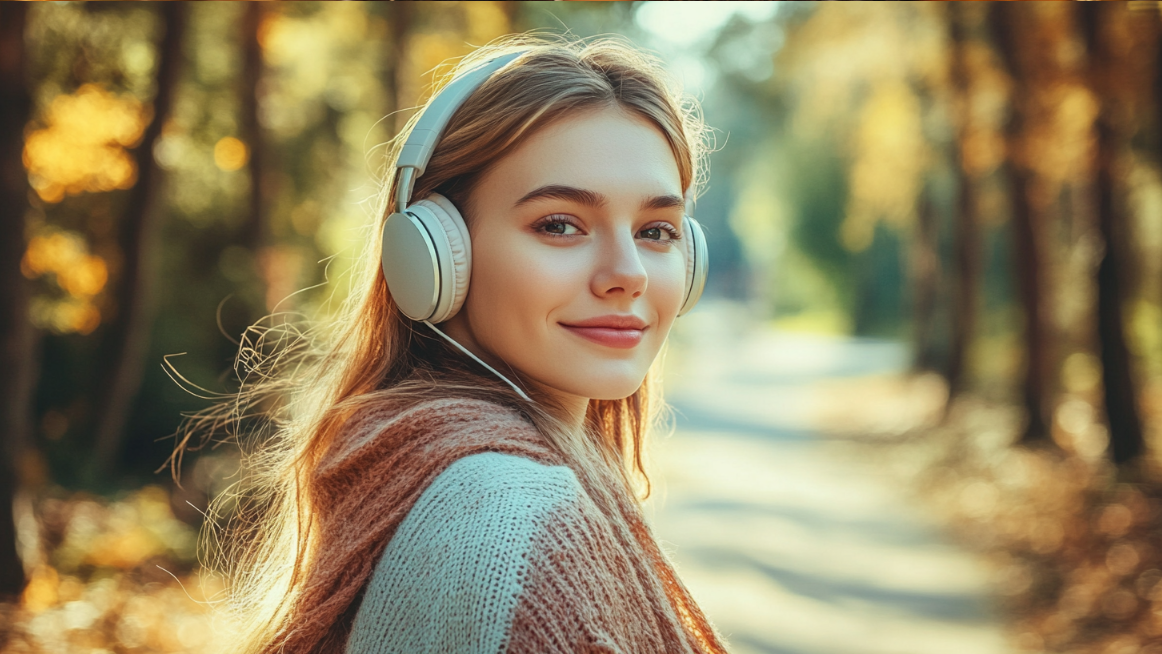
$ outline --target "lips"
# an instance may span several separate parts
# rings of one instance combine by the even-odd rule
[[[619,349],[627,349],[632,348],[639,344],[643,336],[644,331],[648,328],[648,323],[633,315],[608,315],[567,323],[558,323],[565,329],[585,339],[598,344]]]

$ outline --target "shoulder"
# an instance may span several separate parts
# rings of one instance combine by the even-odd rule
[[[380,402],[367,402],[351,416],[345,429],[356,437],[355,442],[384,433],[419,434],[426,433],[453,433],[467,435],[494,432],[498,430],[524,432],[536,431],[533,425],[515,408],[483,400],[452,397],[405,403],[398,400],[387,400]]]
[[[529,552],[538,536],[563,507],[576,504],[584,491],[571,468],[544,464],[519,456],[483,451],[458,459],[437,476],[416,502],[389,543],[369,583],[348,644],[349,654],[377,651],[387,642],[400,651],[419,652],[433,651],[498,652],[503,648],[528,570]]]
[[[519,456],[490,451],[469,455],[454,462],[439,475],[425,494],[432,501],[447,507],[470,505],[499,509],[513,501],[530,510],[536,510],[572,495],[581,488],[573,471],[565,465],[549,465]],[[471,491],[474,497],[465,497],[462,491]]]
[[[456,529],[472,530],[485,537],[515,519],[537,519],[561,504],[575,499],[581,488],[576,476],[570,468],[560,465],[548,465],[519,456],[489,451],[473,454],[459,459],[448,466],[423,493],[401,525],[389,548],[400,539],[406,528],[427,532],[434,525],[452,526]]]
[[[404,405],[398,401],[367,402],[354,411],[328,449],[316,471],[319,481],[325,483],[333,479],[343,488],[348,486],[352,474],[369,472],[382,467],[393,469],[428,469],[430,463],[444,464],[485,450],[504,452],[540,461],[555,462],[559,458],[535,427],[515,408],[481,400],[457,398],[445,398]]]

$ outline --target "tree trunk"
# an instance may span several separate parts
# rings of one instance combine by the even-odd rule
[[[976,227],[976,201],[974,181],[963,160],[962,154],[971,126],[971,84],[967,67],[967,52],[963,6],[958,3],[948,3],[952,67],[951,71],[952,89],[955,98],[957,131],[954,143],[954,159],[957,178],[957,194],[954,208],[952,292],[951,307],[951,338],[946,370],[949,387],[949,402],[967,389],[966,360],[975,329],[977,281],[979,270],[979,236]]]
[[[506,25],[509,33],[523,31],[524,27],[520,12],[522,3],[514,0],[505,0],[498,3],[506,18]]]
[[[1048,336],[1041,306],[1043,299],[1039,245],[1040,241],[1028,199],[1030,172],[1018,166],[1011,166],[1011,217],[1013,229],[1013,252],[1019,299],[1024,320],[1024,348],[1026,355],[1026,368],[1022,386],[1022,400],[1028,416],[1028,423],[1021,440],[1025,442],[1043,441],[1048,436],[1047,385],[1047,350],[1045,340]]]
[[[1119,265],[1126,255],[1123,245],[1128,242],[1125,232],[1129,224],[1115,199],[1116,185],[1115,159],[1123,138],[1113,114],[1117,100],[1101,81],[1118,64],[1102,29],[1109,11],[1123,9],[1119,6],[1101,7],[1096,5],[1081,7],[1081,23],[1090,57],[1089,79],[1093,90],[1101,105],[1095,125],[1096,137],[1095,186],[1097,223],[1106,247],[1097,271],[1098,328],[1105,408],[1109,429],[1109,455],[1115,464],[1122,465],[1138,459],[1145,449],[1131,359],[1127,346],[1122,312],[1125,296]]]
[[[0,602],[13,600],[21,594],[26,582],[23,566],[17,551],[13,504],[17,489],[19,466],[25,450],[30,444],[31,404],[37,363],[34,352],[34,331],[28,318],[29,287],[19,268],[25,245],[25,213],[28,207],[29,186],[22,161],[23,131],[30,118],[31,101],[26,84],[24,59],[25,3],[0,3],[0,206],[4,212],[0,220],[0,372],[0,465]]]
[[[1155,125],[1154,130],[1155,135],[1154,148],[1154,160],[1156,164],[1162,166],[1162,42],[1160,42],[1156,49],[1154,75],[1155,75],[1153,104]],[[1157,14],[1156,38],[1162,41],[1162,11]],[[1154,301],[1162,305],[1162,274],[1157,280],[1159,292]],[[1162,267],[1158,271],[1162,273]]]
[[[1020,439],[1023,443],[1048,442],[1048,337],[1041,305],[1043,300],[1043,283],[1041,276],[1040,240],[1029,197],[1032,175],[1023,151],[1025,113],[1028,109],[1028,85],[1032,83],[1024,73],[1020,52],[1023,41],[1017,23],[1029,15],[1029,8],[1009,3],[999,3],[989,7],[989,22],[994,34],[997,49],[1013,81],[1012,108],[1005,129],[1007,156],[1006,166],[1010,183],[1010,220],[1012,225],[1014,266],[1019,300],[1024,320],[1023,344],[1026,357],[1026,367],[1021,386],[1022,401],[1029,421]]]
[[[404,108],[402,94],[403,85],[401,81],[408,37],[410,32],[415,9],[411,2],[392,2],[387,5],[388,41],[384,55],[383,82],[388,92],[388,104],[387,111],[390,117],[387,122],[393,136],[398,133],[405,123],[407,118],[398,113]]]
[[[264,197],[269,197],[265,192],[266,181],[264,169],[264,142],[259,119],[259,89],[263,65],[262,52],[258,34],[264,14],[264,2],[251,2],[246,4],[243,18],[242,35],[244,64],[240,90],[242,134],[250,153],[247,165],[251,185],[249,199],[248,215],[241,237],[241,245],[251,252],[257,252],[265,237]]]
[[[139,177],[127,200],[119,237],[124,262],[115,296],[119,298],[119,316],[111,327],[109,349],[113,363],[107,381],[107,390],[97,424],[93,457],[88,472],[92,480],[111,470],[122,443],[131,409],[139,391],[149,347],[159,255],[162,207],[160,201],[164,176],[153,157],[153,147],[170,112],[183,56],[182,47],[187,11],[185,3],[167,2],[158,4],[164,34],[157,45],[159,56],[152,120],[146,129],[141,143],[134,152]]]
[[[913,291],[913,315],[914,369],[918,371],[929,371],[942,370],[937,352],[936,333],[936,316],[938,289],[940,284],[939,231],[935,208],[929,189],[925,188],[918,203],[916,229],[912,242],[911,262]]]

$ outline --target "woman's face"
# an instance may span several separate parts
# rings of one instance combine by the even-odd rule
[[[445,324],[450,335],[503,372],[507,369],[562,400],[619,399],[632,394],[640,385],[664,341],[684,298],[686,269],[683,197],[677,163],[661,131],[645,120],[613,107],[574,114],[548,125],[486,171],[469,197],[472,268],[468,295],[460,312]]]

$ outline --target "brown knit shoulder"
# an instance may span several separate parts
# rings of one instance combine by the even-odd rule
[[[345,428],[317,465],[310,485],[315,545],[302,592],[293,599],[293,608],[272,651],[295,652],[341,652],[363,592],[386,545],[423,491],[452,463],[469,455],[490,451],[519,456],[553,466],[561,459],[532,424],[514,409],[476,399],[449,398],[426,401],[402,407],[397,403],[367,406],[349,418]]]
[[[557,463],[559,458],[532,424],[514,409],[483,400],[464,398],[446,398],[425,401],[402,407],[395,403],[385,402],[381,405],[368,407],[351,417],[341,439],[334,443],[318,467],[316,481],[329,485],[333,483],[345,494],[350,488],[348,475],[353,469],[365,474],[367,468],[392,468],[404,459],[424,458],[441,467],[467,454],[482,451],[510,451],[541,461]]]
[[[507,654],[560,653],[725,653],[725,644],[677,577],[669,560],[662,554],[636,503],[623,494],[615,493],[616,506],[602,509],[594,501],[594,491],[580,493],[572,502],[560,503],[538,530],[527,555],[528,569],[513,617]]]

